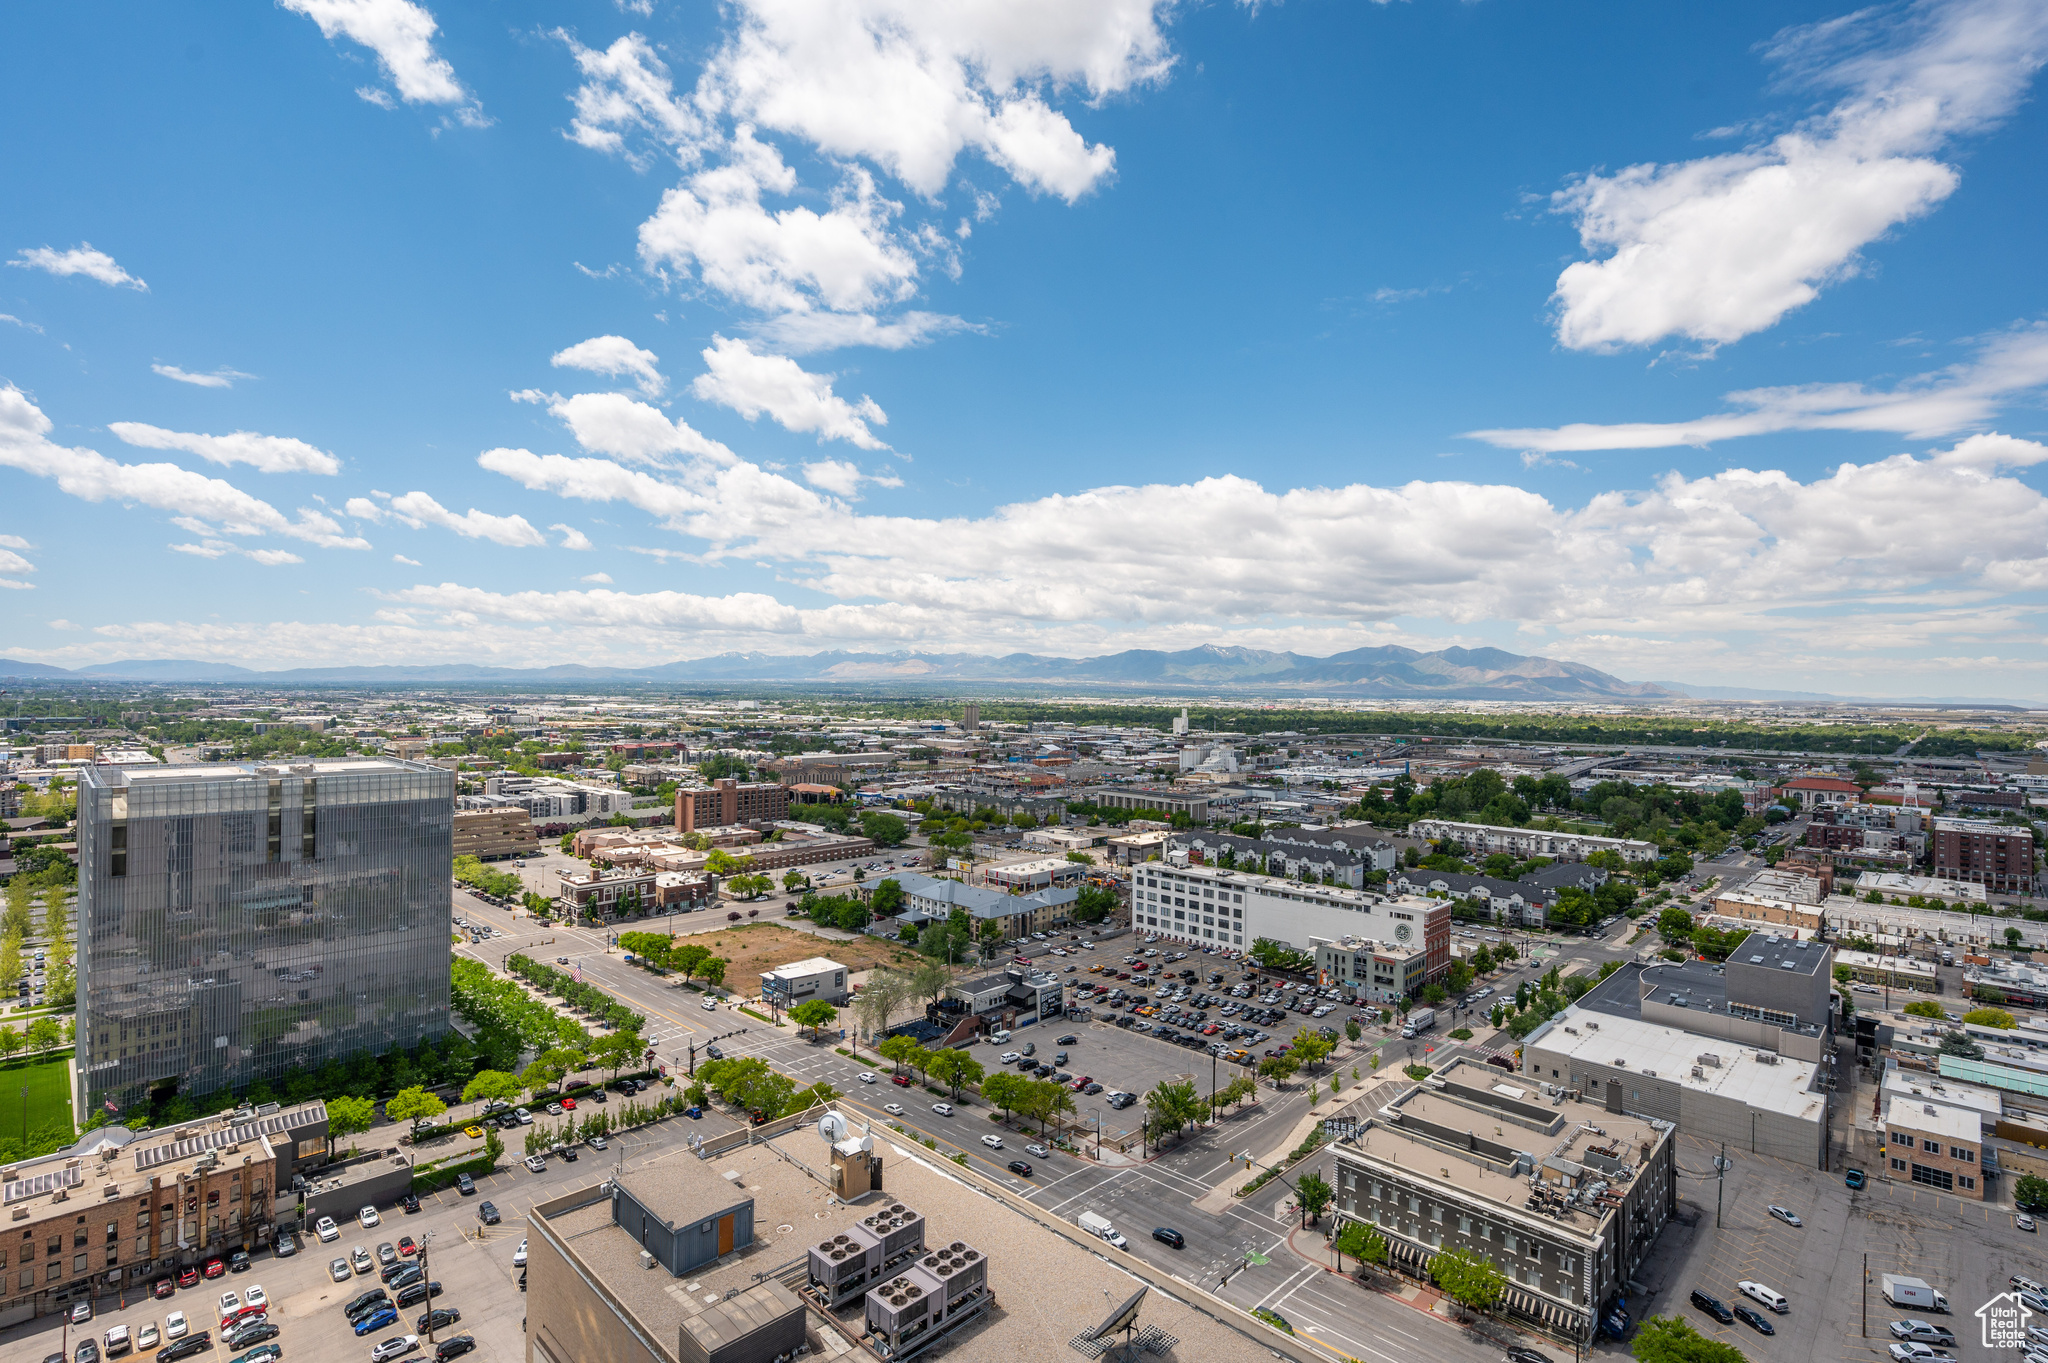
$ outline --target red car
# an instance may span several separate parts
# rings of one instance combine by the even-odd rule
[[[244,1305],[233,1311],[221,1316],[221,1327],[224,1331],[244,1324],[267,1320],[267,1307],[262,1305]]]
[[[561,1106],[566,1110],[574,1110],[578,1104],[573,1097],[564,1097],[561,1101]]]
[[[178,1276],[178,1285],[182,1288],[189,1288],[197,1285],[200,1280],[200,1271],[196,1268],[188,1267],[181,1270]]]
[[[167,1276],[154,1282],[152,1286],[152,1295],[158,1299],[167,1299],[173,1296],[176,1290],[176,1281],[171,1277]]]
[[[404,1257],[410,1257],[417,1253],[418,1246],[410,1235],[401,1237],[397,1244],[397,1252]]]
[[[208,1261],[204,1267],[204,1277],[209,1280],[216,1279],[224,1275],[226,1271],[225,1259],[215,1258]]]
[[[900,1074],[892,1075],[891,1081],[893,1084],[904,1087],[908,1087],[912,1086],[912,1081],[909,1076]]]

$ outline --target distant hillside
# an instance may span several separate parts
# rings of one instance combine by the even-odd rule
[[[1021,653],[1003,656],[906,652],[879,654],[834,651],[808,655],[730,653],[630,670],[570,665],[528,669],[457,664],[417,666],[379,665],[258,671],[230,664],[182,660],[137,660],[98,664],[75,671],[0,659],[0,678],[271,684],[640,682],[1023,683],[1131,688],[1299,691],[1358,698],[1657,701],[1682,694],[1662,686],[1629,683],[1585,665],[1488,649],[1453,648],[1427,653],[1395,646],[1361,649],[1324,658],[1284,652],[1209,645],[1175,652],[1136,650],[1080,659]]]

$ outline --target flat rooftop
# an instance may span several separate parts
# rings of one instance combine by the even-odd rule
[[[1723,1038],[1697,1034],[1639,1019],[1600,1014],[1589,1017],[1573,1006],[1524,1044],[1595,1065],[1616,1066],[1697,1091],[1812,1122],[1823,1119],[1826,1094],[1811,1091],[1818,1065],[1779,1054],[1774,1064],[1757,1061],[1757,1049]],[[1713,1055],[1720,1063],[1706,1063],[1701,1057]]]
[[[1753,932],[1728,955],[1728,963],[1809,976],[1826,969],[1830,951],[1825,944],[1800,940],[1794,937],[1759,930]]]
[[[763,976],[798,978],[821,973],[844,970],[845,966],[829,958],[815,957],[785,964],[763,972]]]
[[[1950,1139],[1975,1144],[1981,1141],[1983,1133],[1981,1120],[1977,1114],[1963,1109],[1914,1099],[1892,1098],[1885,1106],[1885,1123],[1887,1127],[1937,1135]]]
[[[702,1161],[685,1149],[629,1172],[626,1185],[658,1213],[671,1198],[682,1209],[728,1204],[742,1195],[754,1198],[755,1242],[699,1273],[681,1279],[640,1268],[638,1242],[613,1223],[608,1199],[558,1215],[550,1223],[658,1340],[671,1349],[683,1321],[722,1301],[727,1290],[755,1287],[756,1277],[802,1258],[811,1243],[843,1231],[882,1204],[900,1203],[925,1216],[927,1243],[965,1242],[986,1252],[996,1307],[941,1348],[936,1355],[954,1359],[1032,1359],[1069,1355],[1065,1341],[1102,1320],[1108,1302],[1123,1301],[1145,1281],[1127,1273],[1070,1223],[1086,1207],[1076,1204],[1059,1214],[1071,1239],[1043,1226],[1037,1209],[1020,1209],[930,1162],[927,1153],[896,1144],[886,1127],[872,1130],[884,1164],[885,1190],[845,1204],[790,1159],[829,1174],[829,1151],[808,1126],[784,1137]],[[1164,1357],[1170,1363],[1272,1363],[1276,1351],[1232,1322],[1214,1317],[1155,1288],[1144,1301],[1139,1320],[1183,1341]],[[863,1301],[858,1297],[838,1314],[858,1335]],[[848,1116],[857,1133],[866,1119]]]
[[[1893,1069],[1885,1072],[1882,1085],[1884,1098],[1915,1102],[1927,1102],[1974,1111],[1982,1118],[1994,1122],[2004,1114],[2003,1096],[1995,1090],[1907,1070]]]
[[[205,782],[265,779],[273,775],[309,774],[319,776],[429,771],[425,764],[370,756],[337,759],[307,759],[291,762],[231,762],[179,765],[119,766],[111,765],[88,768],[98,785],[186,784]]]
[[[1520,1212],[1531,1197],[1527,1174],[1519,1176],[1455,1143],[1471,1136],[1499,1151],[1530,1153],[1540,1176],[1560,1163],[1598,1170],[1605,1160],[1632,1166],[1640,1163],[1645,1142],[1654,1148],[1666,1132],[1646,1119],[1610,1112],[1604,1105],[1568,1099],[1554,1106],[1534,1080],[1456,1062],[1442,1072],[1456,1079],[1441,1088],[1425,1083],[1385,1106],[1356,1136],[1342,1140],[1337,1147],[1401,1169],[1408,1175],[1447,1183],[1469,1199],[1492,1201]],[[1617,1209],[1589,1203],[1563,1214],[1556,1222],[1578,1236],[1595,1237]]]

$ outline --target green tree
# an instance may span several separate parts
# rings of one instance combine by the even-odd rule
[[[2014,1191],[2016,1205],[2024,1210],[2048,1209],[2048,1180],[2036,1175],[2023,1175],[2015,1182]]]
[[[940,1001],[953,979],[953,971],[941,960],[927,960],[920,963],[912,972],[910,978],[914,996],[923,998],[934,1004]]]
[[[1290,1040],[1290,1055],[1297,1057],[1303,1067],[1313,1069],[1323,1061],[1334,1048],[1335,1042],[1304,1025]]]
[[[386,1113],[392,1120],[410,1122],[411,1136],[416,1141],[422,1123],[445,1114],[448,1105],[441,1099],[418,1085],[399,1090],[386,1104]]]
[[[1428,1266],[1429,1274],[1450,1297],[1469,1307],[1481,1310],[1491,1309],[1497,1302],[1505,1286],[1505,1276],[1491,1261],[1456,1250],[1446,1250],[1432,1256]]]
[[[899,1069],[905,1068],[912,1056],[923,1049],[914,1037],[898,1035],[887,1037],[875,1047],[877,1052]]]
[[[876,917],[894,917],[902,911],[907,897],[899,881],[893,878],[885,878],[876,884],[869,896],[869,910]]]
[[[893,814],[880,811],[864,811],[859,818],[862,835],[881,846],[894,847],[903,843],[909,835],[909,826],[903,819]]]
[[[1327,1210],[1334,1199],[1334,1188],[1317,1173],[1309,1173],[1296,1181],[1296,1190],[1299,1204],[1310,1225],[1317,1224],[1323,1212]]]
[[[949,1087],[953,1097],[957,1099],[963,1086],[979,1084],[985,1073],[985,1067],[967,1051],[948,1048],[933,1052],[928,1063],[932,1076]]]
[[[1345,1027],[1345,1034],[1348,1041],[1356,1042],[1362,1038],[1362,1029],[1355,1016],[1346,1020]]]
[[[785,871],[783,878],[783,885],[786,892],[793,893],[809,884],[809,878],[801,871],[792,868]]]
[[[25,1044],[25,1040],[20,1031],[11,1026],[0,1026],[0,1056],[10,1057],[21,1050]]]
[[[980,1092],[983,1100],[1003,1113],[1006,1118],[1012,1111],[1017,1110],[1028,1082],[1019,1075],[1007,1070],[999,1070],[988,1074],[980,1082]]]
[[[19,937],[11,934],[0,940],[0,997],[12,998],[24,973]]]
[[[518,1078],[502,1071],[486,1069],[475,1074],[467,1083],[461,1093],[460,1101],[467,1103],[512,1102],[525,1090]]]
[[[337,1139],[365,1132],[370,1129],[375,1116],[375,1103],[367,1097],[334,1096],[327,1099],[328,1131],[327,1135],[330,1158]]]
[[[487,1129],[482,1150],[490,1165],[495,1166],[504,1154],[504,1147],[503,1142],[495,1129]]]
[[[2008,926],[2004,930],[2004,937],[2009,947],[2017,948],[2021,941],[2022,934],[2020,928]]]
[[[1388,1250],[1385,1237],[1365,1222],[1347,1222],[1333,1242],[1340,1255],[1346,1255],[1362,1263],[1382,1264],[1386,1262]]]
[[[1094,885],[1083,885],[1078,892],[1072,913],[1073,921],[1086,924],[1101,922],[1118,908],[1118,896],[1114,890]]]
[[[1966,1012],[1963,1016],[1964,1024],[1979,1025],[2004,1030],[2013,1030],[2017,1024],[2014,1015],[2004,1009],[1993,1007],[1979,1007]]]
[[[1941,1005],[1930,1000],[1917,1000],[1907,1004],[1903,1011],[1908,1015],[1939,1020],[1945,1019],[1945,1012]],[[1838,973],[1847,974],[1847,968],[1843,966]]]
[[[29,1024],[26,1030],[26,1039],[31,1049],[42,1050],[53,1048],[61,1044],[63,1036],[61,1027],[56,1018],[46,1015],[37,1018]]]
[[[1261,1061],[1258,1067],[1259,1074],[1272,1080],[1278,1088],[1297,1071],[1298,1063],[1291,1053],[1266,1058]]]
[[[1155,1130],[1177,1134],[1186,1127],[1201,1121],[1208,1108],[1206,1100],[1201,1097],[1192,1081],[1162,1081],[1147,1093],[1145,1102]]]
[[[838,1010],[824,999],[811,999],[797,1005],[789,1011],[790,1020],[800,1026],[812,1030],[814,1042],[822,1039],[822,1029],[836,1021]]]
[[[1700,1334],[1687,1320],[1675,1317],[1650,1317],[1642,1321],[1630,1345],[1631,1356],[1640,1363],[1747,1363],[1746,1356],[1734,1346]]]

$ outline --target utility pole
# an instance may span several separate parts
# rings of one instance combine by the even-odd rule
[[[1862,1254],[1862,1276],[1861,1287],[1862,1309],[1862,1333],[1864,1337],[1868,1338],[1868,1252]]]
[[[431,1277],[428,1264],[429,1248],[434,1232],[426,1231],[421,1236],[419,1259],[422,1272],[422,1283],[427,1285],[427,1295],[425,1299],[427,1322],[426,1341],[429,1346],[434,1344],[433,1328],[435,1308],[431,1289]],[[403,1326],[402,1318],[399,1324]]]
[[[1722,1228],[1723,1193],[1725,1186],[1725,1174],[1727,1165],[1726,1154],[1726,1141],[1721,1144],[1721,1152],[1717,1160],[1717,1194],[1716,1229]]]

